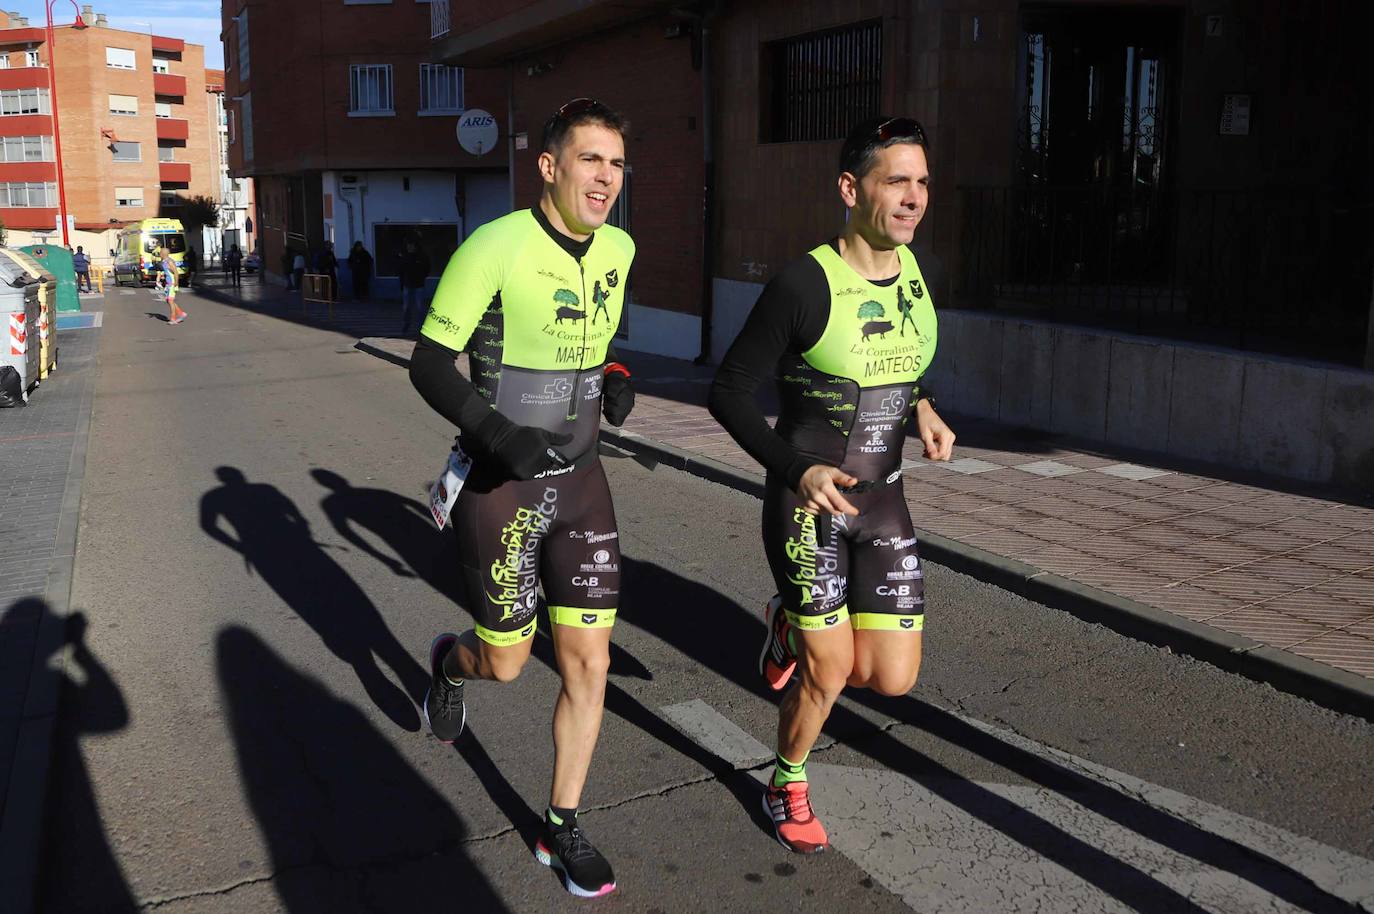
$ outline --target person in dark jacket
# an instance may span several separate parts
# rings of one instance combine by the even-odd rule
[[[337,259],[333,249],[333,241],[325,241],[323,250],[317,259],[317,269],[319,273],[327,274],[330,278],[329,295],[331,299],[338,300],[337,290],[338,286],[337,273]]]
[[[347,261],[351,273],[355,299],[364,300],[368,299],[370,281],[373,269],[373,259],[371,255],[364,247],[361,241],[355,241],[350,251]]]
[[[425,315],[424,292],[431,265],[429,259],[414,237],[406,239],[404,249],[399,259],[399,271],[402,290],[402,335],[408,334],[411,324],[412,312],[415,316],[417,330]]]

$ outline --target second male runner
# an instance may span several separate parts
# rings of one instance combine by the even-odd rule
[[[423,712],[436,738],[450,743],[461,734],[465,722],[464,684],[467,679],[510,681],[518,675],[531,652],[539,584],[543,583],[562,685],[553,714],[554,763],[550,800],[536,856],[561,871],[566,889],[578,896],[598,896],[616,889],[612,869],[578,827],[577,808],[601,725],[612,627],[619,598],[620,556],[612,501],[597,451],[600,416],[619,427],[634,404],[627,369],[608,358],[635,249],[628,235],[605,222],[624,183],[624,122],[616,112],[589,98],[564,104],[546,123],[538,165],[544,184],[539,203],[481,226],[460,246],[442,276],[412,358],[411,379],[427,403],[461,430],[461,447],[474,462],[453,510],[453,521],[476,626],[462,635],[442,634],[431,645],[432,682]],[[470,357],[471,381],[454,366],[459,350]]]
[[[914,411],[927,458],[948,461],[955,438],[917,384],[936,350],[936,319],[924,277],[908,245],[929,201],[925,133],[914,119],[870,120],[854,129],[841,149],[838,189],[849,216],[842,234],[788,265],[769,282],[720,367],[710,393],[710,411],[741,446],[767,469],[762,525],[765,551],[779,594],[766,610],[767,632],[759,667],[773,689],[783,689],[797,669],[798,681],[781,701],[775,769],[763,799],[782,845],[810,854],[828,847],[826,832],[812,811],[804,762],[845,685],[901,696],[914,687],[921,656],[924,603],[922,572],[900,475],[907,417]],[[754,395],[764,377],[775,376],[781,401],[776,428],[769,428]]]

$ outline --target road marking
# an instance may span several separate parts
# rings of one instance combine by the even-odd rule
[[[774,755],[772,751],[701,699],[695,699],[690,701],[661,708],[671,722],[701,746],[737,768],[748,768],[773,759]]]
[[[1047,761],[1067,779],[1063,785],[981,782],[940,776],[915,779],[888,769],[831,765],[814,760],[808,765],[814,808],[825,823],[832,845],[914,909],[969,912],[1190,910],[1245,914],[1256,911],[1319,911],[1345,904],[1374,911],[1374,862],[955,713],[953,717],[1007,745]],[[739,768],[771,758],[764,746],[700,699],[662,709],[679,728],[705,748]],[[1076,775],[1098,787],[1084,789]],[[754,772],[761,784],[768,772]]]

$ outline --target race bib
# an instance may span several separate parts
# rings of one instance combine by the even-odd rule
[[[464,484],[470,469],[472,461],[456,443],[443,470],[430,490],[429,503],[431,514],[439,530],[443,530],[447,523],[452,509]]]

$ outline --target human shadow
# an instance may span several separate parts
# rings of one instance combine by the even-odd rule
[[[845,694],[858,703],[978,755],[1145,838],[1211,868],[1234,875],[1303,910],[1319,914],[1356,910],[1344,901],[1320,889],[1281,862],[1209,832],[1067,768],[978,729],[954,715],[911,696],[888,700],[865,690],[848,690]],[[914,780],[931,793],[1040,856],[1060,866],[1130,908],[1140,911],[1200,912],[1205,909],[1151,875],[987,789],[892,736],[880,725],[837,703],[825,728],[826,734],[875,761]],[[777,699],[756,674],[756,647],[764,633],[761,619],[741,612],[734,603],[711,589],[660,566],[626,556],[622,564],[623,591],[630,596],[617,619],[642,629],[750,692],[770,700]],[[652,604],[637,603],[633,594],[655,594]]]
[[[463,911],[500,912],[507,908],[464,848],[470,831],[448,802],[423,778],[357,708],[335,696],[321,683],[291,666],[250,630],[231,625],[216,638],[216,669],[246,795],[272,857],[266,869],[286,911],[301,913],[324,911],[417,911],[450,909],[458,898]]]
[[[86,643],[87,618],[78,611],[67,618],[64,642],[72,648],[63,673],[45,811],[46,828],[38,882],[39,910],[82,912],[114,912],[133,911],[139,908],[109,842],[81,744],[83,737],[116,733],[128,725],[130,714],[121,689]],[[15,624],[36,615],[41,626],[52,611],[42,599],[22,599],[9,608],[1,625]]]
[[[424,503],[387,489],[353,486],[346,478],[330,470],[320,468],[311,471],[312,477],[330,492],[321,501],[321,507],[336,532],[358,550],[372,557],[399,576],[420,578],[449,600],[461,606],[468,607],[466,586],[459,565],[454,533],[449,529],[438,532]],[[611,674],[651,680],[651,674],[641,662],[613,642],[611,650]],[[366,531],[378,538],[386,548],[380,549],[359,532]]]
[[[246,574],[258,574],[300,618],[310,625],[336,657],[351,665],[371,700],[398,726],[413,732],[419,729],[418,705],[428,685],[429,675],[395,637],[374,604],[344,569],[325,552],[325,546],[315,541],[309,525],[294,503],[273,485],[249,482],[239,469],[222,465],[215,472],[223,485],[207,492],[200,502],[201,529],[210,537],[243,555]],[[380,669],[377,658],[387,665],[403,686],[398,688]]]
[[[159,320],[165,323],[170,323],[170,318],[168,315],[158,312],[145,312],[146,317]]]

